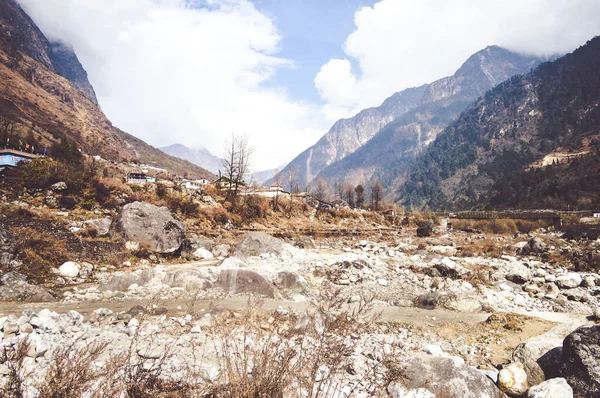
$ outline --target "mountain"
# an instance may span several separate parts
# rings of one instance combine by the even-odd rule
[[[360,112],[352,118],[339,120],[332,127],[317,143],[300,154],[281,171],[281,175],[286,175],[293,169],[301,187],[308,185],[325,167],[347,156],[363,145],[370,139],[382,128],[390,122],[414,107],[422,97],[427,87],[427,85],[416,88],[411,88],[395,94],[385,100],[381,106],[367,109]],[[270,179],[267,183],[272,183],[275,179]]]
[[[210,171],[215,174],[218,174],[219,170],[223,169],[223,159],[220,158],[212,154],[205,148],[189,148],[182,144],[174,144],[169,146],[158,148],[162,151],[172,156],[185,160]]]
[[[418,157],[404,187],[398,191],[400,201],[407,206],[428,207],[432,209],[505,208],[597,208],[600,203],[600,38],[596,37],[572,53],[554,61],[545,63],[530,73],[514,77],[491,90],[466,110]]]
[[[475,100],[481,96],[488,90],[516,74],[526,73],[541,62],[540,58],[522,55],[510,51],[497,46],[489,46],[470,57],[456,72],[453,76],[442,78],[428,85],[418,103],[412,108],[379,131],[376,135],[363,146],[343,159],[328,166],[320,173],[320,177],[331,182],[340,181],[355,185],[376,179],[380,180],[388,193],[398,189],[405,181],[412,162],[417,154],[429,145],[444,128]]]
[[[190,163],[170,156],[113,126],[98,106],[92,86],[87,79],[87,75],[71,48],[63,44],[51,43],[30,18],[14,0],[0,0],[0,97],[0,138],[2,142],[33,138],[39,145],[50,146],[64,138],[73,141],[86,152],[96,154],[111,160],[151,164],[169,169],[172,173],[212,178],[212,173]]]

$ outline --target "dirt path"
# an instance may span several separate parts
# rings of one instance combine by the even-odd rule
[[[76,303],[20,303],[10,302],[0,303],[0,315],[5,316],[9,314],[20,315],[25,308],[30,308],[37,312],[45,308],[60,313],[64,313],[74,309],[84,315],[88,315],[98,308],[108,308],[115,312],[126,311],[137,305],[147,307],[153,304],[166,308],[173,313],[207,311],[215,307],[235,310],[247,307],[248,297],[239,296],[219,300],[196,300],[196,301],[177,299],[153,302],[146,300],[103,301]],[[440,309],[428,310],[416,308],[408,308],[388,306],[376,306],[373,311],[381,314],[381,320],[420,326],[455,323],[479,323],[485,321],[490,314],[484,313],[461,313]],[[583,314],[568,314],[535,312],[522,314],[552,322],[573,322],[583,324],[590,323]],[[310,304],[284,300],[264,300],[263,309],[273,310],[279,307],[290,308],[300,311],[307,309]]]

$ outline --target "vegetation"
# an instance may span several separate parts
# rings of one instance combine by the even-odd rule
[[[436,139],[416,160],[412,171],[400,194],[400,201],[408,207],[443,209],[542,207],[581,209],[597,205],[600,197],[598,153],[597,149],[587,156],[565,164],[551,166],[544,169],[527,169],[531,163],[558,148],[578,149],[585,138],[597,135],[600,130],[600,108],[597,103],[600,93],[600,38],[595,38],[576,51],[556,61],[543,64],[527,75],[514,77],[494,88],[469,108]]]

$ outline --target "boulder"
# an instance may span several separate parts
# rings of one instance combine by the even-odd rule
[[[306,288],[306,282],[302,277],[295,273],[287,271],[280,271],[273,282],[279,289],[287,289],[297,293],[301,293],[305,292]]]
[[[395,380],[393,381],[396,385],[392,393],[399,391],[405,392],[413,390],[424,389],[439,397],[460,398],[466,397],[479,398],[501,398],[505,396],[491,380],[477,370],[458,363],[450,358],[437,357],[425,354],[419,354],[402,360],[397,365],[397,369],[394,369]],[[398,393],[394,397],[416,396],[429,397],[433,395],[402,395]]]
[[[96,236],[105,236],[109,234],[111,223],[111,218],[101,218],[99,219],[93,219],[82,222],[84,227],[93,228],[96,232]]]
[[[112,223],[110,229],[110,235],[114,238],[119,238],[129,241],[138,242],[148,245],[149,249],[155,252],[162,253],[172,253],[178,250],[181,246],[184,240],[185,234],[185,229],[182,223],[174,218],[170,211],[165,207],[158,207],[151,204],[140,202],[135,202],[126,205],[122,208],[118,215]]]
[[[220,245],[216,245],[212,250],[213,255],[216,257],[226,257],[230,254],[231,246],[227,244],[222,244]]]
[[[262,254],[272,254],[281,255],[285,253],[293,253],[294,250],[298,251],[300,249],[297,249],[279,239],[273,237],[263,232],[249,232],[236,247],[235,252],[235,256],[242,258],[253,256],[259,256]]]
[[[527,398],[573,398],[573,389],[569,385],[564,378],[554,378],[543,382],[535,386],[530,388],[527,393]]]
[[[49,292],[49,291],[38,286],[27,283],[27,276],[14,272],[8,272],[1,277],[0,282],[0,301],[16,301],[39,302],[48,302],[55,301],[54,297]]]
[[[220,272],[216,284],[231,294],[246,293],[253,293],[265,296],[270,298],[274,298],[274,290],[271,284],[264,278],[256,272],[240,269],[225,269]]]
[[[58,275],[65,278],[76,278],[79,274],[81,267],[81,265],[77,263],[70,261],[68,261],[61,265],[58,269]]]
[[[428,237],[432,235],[434,230],[434,222],[431,220],[427,220],[419,223],[416,233],[418,238],[419,237]]]
[[[600,325],[584,326],[577,329],[565,338],[562,347],[562,364],[559,370],[559,375],[565,378],[573,390],[575,396],[596,397],[600,396]]]
[[[439,272],[441,276],[445,277],[449,277],[455,279],[460,277],[465,271],[463,267],[458,264],[454,261],[447,257],[443,257],[434,267]]]
[[[574,330],[577,326],[573,324],[562,324],[555,327],[541,335],[533,337],[519,344],[513,353],[512,360],[523,364],[529,383],[535,385],[542,383],[546,379],[558,376],[557,370],[560,364],[562,353],[562,344],[565,337]]]
[[[197,269],[184,269],[168,273],[164,278],[162,283],[174,287],[183,287],[186,291],[195,292],[209,288],[212,286],[211,278],[206,271]]]
[[[529,273],[526,270],[520,269],[516,270],[514,270],[508,273],[505,278],[509,281],[510,281],[517,284],[523,284],[529,281],[531,277]]]
[[[518,397],[522,395],[527,391],[529,387],[526,373],[522,364],[518,362],[513,362],[501,369],[498,375],[498,387],[508,395]]]
[[[202,248],[199,248],[194,251],[192,255],[195,261],[196,260],[206,260],[214,258],[214,257],[213,253],[206,249]]]
[[[560,276],[556,278],[556,283],[560,288],[567,289],[575,288],[579,286],[582,282],[582,277],[577,273],[568,273],[568,274]]]
[[[547,247],[543,240],[539,237],[535,237],[528,241],[527,244],[520,249],[520,254],[524,255],[533,254],[542,254],[547,251]]]
[[[65,182],[58,182],[52,185],[51,186],[51,190],[56,191],[62,191],[66,190],[68,186],[67,185]]]

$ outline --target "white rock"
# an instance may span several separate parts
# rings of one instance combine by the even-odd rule
[[[520,396],[528,391],[528,387],[527,375],[522,364],[517,362],[513,362],[506,366],[499,372],[498,379],[498,387],[508,395],[515,396]]]
[[[384,280],[383,278],[378,280],[378,284],[382,286],[388,286],[389,282],[385,279]]]
[[[199,248],[194,251],[193,255],[192,255],[195,260],[204,260],[213,259],[214,257],[213,253],[203,248]]]
[[[81,265],[77,263],[70,261],[68,261],[61,265],[58,270],[58,274],[62,277],[70,278],[74,278],[77,277],[80,271],[81,267]]]
[[[573,398],[573,390],[569,385],[564,378],[554,378],[545,381],[542,383],[530,388],[527,394],[527,398]]]
[[[582,277],[577,273],[568,273],[568,274],[560,276],[556,278],[556,284],[561,288],[568,288],[566,289],[578,287],[581,283],[582,281]]]

